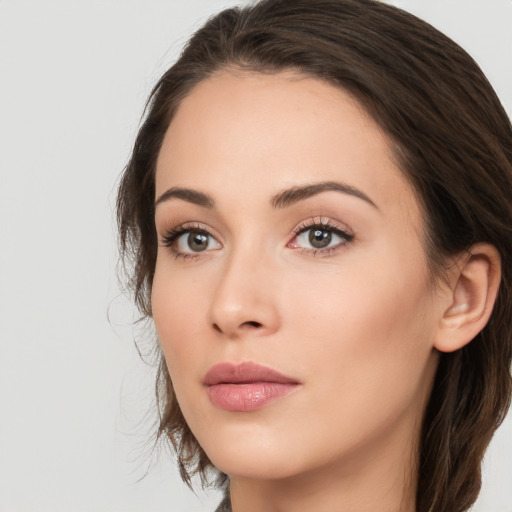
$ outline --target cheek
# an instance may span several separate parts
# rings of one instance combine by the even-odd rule
[[[432,345],[434,317],[430,315],[429,285],[416,267],[400,265],[395,272],[374,272],[367,266],[359,271],[354,265],[348,273],[341,272],[324,279],[318,275],[296,281],[289,293],[295,299],[286,310],[285,324],[293,327],[292,340],[287,349],[293,367],[299,369],[308,384],[305,394],[305,404],[294,420],[302,423],[305,437],[319,431],[324,438],[339,440],[327,447],[320,441],[311,441],[319,436],[307,437],[311,457],[320,457],[326,450],[332,453],[361,445],[362,440],[377,439],[384,433],[396,428],[402,418],[408,418],[408,425],[412,426],[421,414],[429,392],[435,366]],[[307,427],[301,411],[309,410]]]
[[[200,330],[204,331],[205,313],[207,306],[207,294],[203,280],[177,272],[171,272],[165,262],[161,264],[157,263],[153,284],[151,297],[153,318],[160,343],[166,359],[173,381],[177,381],[180,373],[187,373],[201,362],[199,356],[205,352],[198,345],[198,341],[205,339]]]
[[[422,384],[423,371],[431,354],[436,323],[426,267],[421,265],[421,258],[411,258],[408,251],[394,255],[393,265],[388,264],[384,267],[380,264],[386,256],[376,252],[372,264],[367,260],[352,261],[343,269],[329,275],[296,275],[287,293],[295,299],[287,307],[285,323],[301,334],[290,353],[305,375],[324,375],[323,383],[333,385],[338,384],[345,389],[367,390],[369,396],[381,387],[388,388],[395,386],[397,394],[407,390],[406,381],[412,389]]]

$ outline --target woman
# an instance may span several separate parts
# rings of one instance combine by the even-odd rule
[[[509,119],[480,69],[461,48],[424,22],[396,8],[370,0],[264,0],[243,9],[228,9],[209,20],[190,40],[179,59],[157,83],[119,190],[118,211],[122,255],[134,257],[133,289],[142,314],[154,320],[162,356],[156,391],[161,409],[159,435],[174,444],[183,478],[217,476],[217,485],[226,487],[227,496],[219,510],[249,511],[466,511],[478,496],[482,455],[509,407],[511,392],[511,361],[512,131]]]

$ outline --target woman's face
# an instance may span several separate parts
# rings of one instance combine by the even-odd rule
[[[437,362],[433,346],[441,308],[430,280],[422,240],[422,216],[413,192],[394,162],[389,142],[377,125],[347,93],[317,79],[290,73],[270,75],[223,71],[200,83],[183,101],[166,134],[156,166],[156,222],[159,244],[152,294],[153,316],[179,404],[190,429],[215,465],[234,478],[284,478],[329,470],[358,472],[369,465],[391,471],[410,460]]]

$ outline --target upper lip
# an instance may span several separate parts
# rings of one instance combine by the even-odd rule
[[[204,385],[210,386],[224,383],[227,384],[239,384],[244,383],[267,382],[289,384],[299,384],[299,380],[284,375],[273,369],[251,362],[234,363],[224,362],[213,366],[207,373],[203,381]]]

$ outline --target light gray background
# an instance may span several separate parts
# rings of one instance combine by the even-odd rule
[[[130,322],[134,311],[119,294],[115,277],[116,249],[112,215],[117,178],[127,159],[146,97],[158,77],[174,59],[188,35],[213,12],[238,2],[227,0],[105,1],[0,1],[0,494],[0,512],[175,512],[212,511],[219,496],[193,495],[181,482],[167,456],[153,462],[152,472],[140,483],[135,483],[145,472],[144,446],[152,417],[144,415],[153,398],[152,369],[141,363],[135,350]],[[395,0],[395,4],[416,13],[450,35],[476,58],[493,84],[510,114],[512,110],[512,0]],[[485,460],[484,488],[476,512],[512,512],[512,420],[510,415],[496,437]]]

